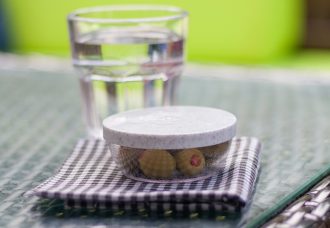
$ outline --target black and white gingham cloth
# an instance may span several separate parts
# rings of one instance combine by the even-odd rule
[[[214,176],[203,180],[186,183],[156,183],[138,182],[125,177],[121,173],[117,168],[106,146],[105,141],[99,140],[80,140],[69,157],[56,174],[35,188],[27,192],[26,196],[34,195],[38,197],[63,199],[69,206],[80,207],[96,207],[117,210],[137,210],[162,211],[171,210],[175,212],[212,211],[237,212],[241,211],[249,201],[255,186],[260,164],[259,159],[260,149],[261,145],[256,138],[242,137],[233,139],[229,152],[226,159],[225,167]]]

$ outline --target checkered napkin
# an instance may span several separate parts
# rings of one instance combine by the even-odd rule
[[[78,207],[96,207],[117,210],[137,210],[162,211],[171,210],[177,212],[183,211],[187,212],[202,211],[240,212],[248,202],[251,197],[257,177],[259,169],[259,162],[260,142],[255,138],[241,137],[233,139],[229,152],[226,158],[225,166],[214,176],[203,180],[186,183],[154,183],[140,182],[124,177],[117,168],[106,146],[105,141],[99,140],[80,140],[69,157],[55,175],[25,194],[27,196],[33,195],[46,198],[55,198],[64,200],[69,206]]]

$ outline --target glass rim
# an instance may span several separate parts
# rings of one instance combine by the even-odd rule
[[[105,6],[99,6],[95,7],[83,8],[75,10],[68,15],[68,20],[71,21],[85,22],[94,23],[132,23],[155,22],[161,22],[180,19],[184,18],[188,16],[188,12],[178,7],[173,6],[155,5],[109,5]],[[88,18],[83,16],[83,14],[102,12],[121,11],[143,11],[141,10],[150,11],[170,12],[174,13],[173,15],[163,16],[148,17],[148,16],[141,18],[110,18],[112,17],[106,18]]]

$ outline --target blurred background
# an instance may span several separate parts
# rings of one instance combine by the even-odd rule
[[[330,5],[330,0],[240,0],[232,1],[220,0],[216,1],[212,0],[195,1],[187,0],[178,1],[172,0],[154,0],[139,2],[132,0],[59,0],[55,1],[45,0],[0,0],[0,51],[24,54],[37,53],[67,57],[70,55],[66,18],[67,14],[77,8],[101,5],[118,4],[151,4],[174,5],[190,11],[189,37],[188,42],[188,60],[196,62],[211,62],[233,64],[258,64],[295,67],[302,67],[306,66],[313,67],[329,68],[330,56]]]

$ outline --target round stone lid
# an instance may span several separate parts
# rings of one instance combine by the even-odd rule
[[[226,111],[219,109],[205,107],[183,106],[169,106],[167,107],[159,107],[133,110],[113,115],[107,118],[103,122],[103,138],[110,144],[117,144],[123,146],[134,148],[149,149],[178,149],[202,147],[222,143],[230,140],[236,135],[236,117],[232,114]]]

